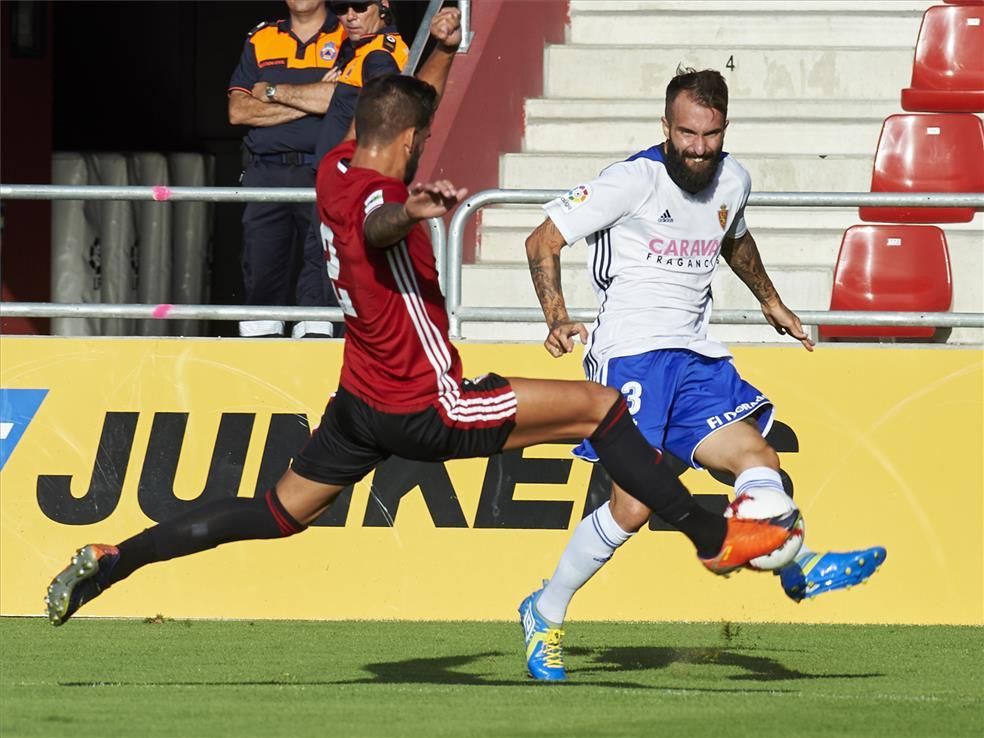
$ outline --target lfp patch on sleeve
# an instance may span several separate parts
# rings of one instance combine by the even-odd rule
[[[384,198],[382,190],[376,190],[369,195],[364,201],[364,211],[366,216],[367,216],[376,209],[384,204]]]
[[[572,211],[589,200],[590,196],[590,189],[585,185],[578,185],[561,197],[560,201],[563,208],[567,213]]]

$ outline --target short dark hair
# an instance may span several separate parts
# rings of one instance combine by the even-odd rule
[[[682,66],[677,68],[676,74],[667,85],[665,99],[665,116],[667,120],[671,120],[670,110],[673,103],[681,91],[688,91],[699,104],[721,112],[727,120],[728,100],[728,89],[726,81],[719,71],[708,69],[698,71],[692,68]]]
[[[413,77],[393,74],[373,79],[364,86],[359,97],[355,114],[356,136],[360,143],[387,144],[394,140],[399,133],[411,127],[417,130],[423,129],[430,124],[437,106],[438,98],[435,88],[429,84]]]

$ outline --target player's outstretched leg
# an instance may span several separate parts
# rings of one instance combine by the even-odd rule
[[[62,625],[83,605],[143,566],[204,551],[229,542],[280,538],[300,533],[337,494],[343,487],[312,482],[288,471],[275,488],[256,498],[227,498],[196,507],[177,517],[147,529],[115,546],[100,544],[88,544],[75,553],[69,565],[51,581],[45,599],[48,618],[54,626]],[[290,495],[296,512],[300,506],[299,520],[285,507],[280,497],[281,491]]]
[[[829,592],[847,588],[863,583],[872,576],[886,559],[886,549],[882,547],[872,547],[867,549],[845,552],[830,552],[819,554],[809,551],[801,553],[793,563],[780,570],[780,578],[784,592],[792,599],[797,602]]]
[[[586,436],[601,462],[615,483],[689,538],[706,567],[716,573],[725,574],[744,565],[753,558],[769,553],[789,539],[791,531],[764,521],[726,519],[703,508],[689,493],[686,488],[660,459],[660,453],[650,445],[633,421],[624,397],[615,390],[588,382],[571,382],[510,378],[518,402],[517,424],[506,445],[507,449]]]
[[[562,640],[564,632],[559,626],[546,620],[537,610],[537,601],[543,590],[542,587],[525,598],[518,608],[526,646],[526,655],[528,674],[535,679],[545,681],[566,681],[566,673],[563,662]],[[547,584],[546,579],[543,584]]]
[[[48,618],[53,625],[60,626],[65,622],[84,604],[93,599],[109,586],[109,576],[119,559],[119,550],[114,546],[103,544],[89,544],[78,550],[73,556],[69,565],[54,578],[48,588],[45,600]]]

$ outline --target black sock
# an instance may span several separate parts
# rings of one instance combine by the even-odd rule
[[[253,498],[233,497],[205,504],[173,519],[149,528],[118,545],[121,557],[108,576],[108,584],[112,584],[125,578],[137,569],[147,564],[168,560],[213,548],[224,543],[242,540],[270,539],[288,536],[303,531],[305,527],[292,518],[282,505],[274,488],[261,497]]]
[[[694,543],[699,557],[706,559],[714,557],[721,551],[727,530],[727,522],[723,516],[708,511],[694,499],[690,510],[677,520],[664,519],[683,533]]]
[[[598,454],[600,461],[618,486],[642,502],[656,514],[685,534],[696,546],[699,557],[710,558],[720,551],[726,533],[726,522],[723,517],[709,512],[700,506],[666,464],[661,463],[660,453],[651,447],[633,422],[624,398],[620,396],[589,440]]]

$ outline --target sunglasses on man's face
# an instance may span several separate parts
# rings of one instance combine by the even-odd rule
[[[374,3],[370,2],[339,2],[337,3],[330,3],[329,7],[333,14],[340,17],[346,15],[350,9],[359,14],[365,13]]]

